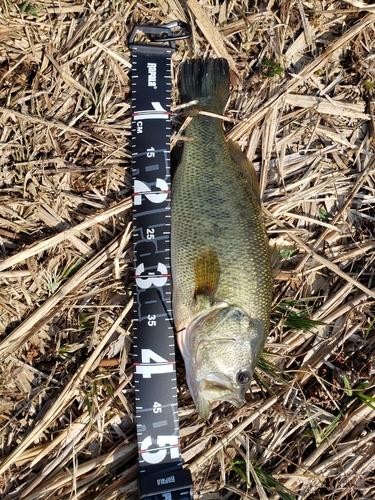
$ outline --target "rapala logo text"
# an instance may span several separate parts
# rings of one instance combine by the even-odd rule
[[[157,64],[155,63],[149,63],[147,64],[148,74],[148,85],[149,87],[153,87],[155,89],[157,88],[156,84],[156,80]]]
[[[160,487],[160,485],[164,485],[172,483],[176,482],[175,481],[175,477],[176,476],[172,475],[171,476],[163,478],[157,479],[157,483]]]

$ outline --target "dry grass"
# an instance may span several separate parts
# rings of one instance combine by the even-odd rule
[[[250,4],[246,0],[80,1],[34,1],[22,3],[4,0],[0,4],[0,119],[1,129],[0,282],[0,375],[1,499],[120,499],[136,497],[137,469],[133,401],[131,345],[132,259],[131,247],[130,106],[130,68],[127,38],[134,24],[168,22],[177,18],[193,23],[193,39],[179,42],[173,59],[176,105],[179,66],[186,57],[223,56],[231,63],[233,88],[225,122],[228,136],[238,141],[253,161],[259,175],[270,237],[278,243],[285,258],[275,284],[275,305],[267,352],[246,403],[241,409],[219,404],[208,422],[198,419],[185,384],[182,360],[178,359],[179,395],[183,457],[193,473],[197,498],[212,499],[226,498],[375,499],[375,440],[374,436],[375,358],[374,298],[375,196],[374,154],[375,22],[374,6],[358,0],[320,2],[299,0]],[[174,143],[183,120],[176,110]]]

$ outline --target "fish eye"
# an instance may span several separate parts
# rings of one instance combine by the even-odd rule
[[[240,370],[237,374],[237,382],[242,385],[244,385],[250,382],[251,378],[251,374],[249,370],[245,369],[246,370]]]

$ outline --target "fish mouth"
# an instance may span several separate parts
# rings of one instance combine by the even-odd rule
[[[204,391],[210,387],[218,387],[229,390],[229,392],[234,392],[235,388],[229,378],[222,374],[213,373],[206,376],[200,383],[200,390]]]
[[[207,419],[209,415],[211,403],[216,402],[228,402],[237,407],[241,406],[243,402],[243,398],[240,397],[238,391],[228,377],[222,374],[213,373],[208,375],[202,380],[199,383],[199,400],[197,406],[198,412],[203,419]]]

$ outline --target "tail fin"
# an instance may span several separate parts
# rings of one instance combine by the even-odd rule
[[[182,68],[181,81],[181,96],[184,103],[194,100],[199,101],[195,108],[202,109],[220,114],[224,112],[229,90],[229,66],[227,60],[222,58],[208,60],[195,59],[185,62]]]

